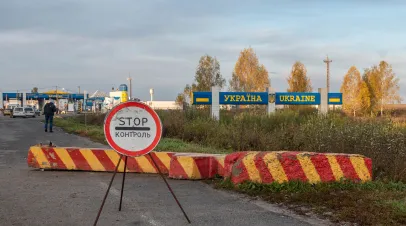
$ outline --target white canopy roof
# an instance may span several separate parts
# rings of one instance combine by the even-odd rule
[[[105,93],[101,91],[98,90],[90,96],[90,98],[99,97],[107,97],[110,96]]]

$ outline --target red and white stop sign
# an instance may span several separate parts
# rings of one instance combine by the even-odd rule
[[[105,137],[110,146],[119,153],[128,156],[135,157],[147,154],[153,150],[158,144],[162,135],[162,123],[157,113],[152,108],[145,104],[138,102],[128,101],[130,102],[125,102],[114,107],[108,114],[105,119],[104,130]]]

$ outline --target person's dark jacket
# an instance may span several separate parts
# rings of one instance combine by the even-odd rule
[[[53,116],[56,111],[57,111],[56,106],[52,103],[47,103],[44,107],[44,115],[49,116]]]

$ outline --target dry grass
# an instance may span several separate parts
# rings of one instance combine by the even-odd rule
[[[252,196],[260,198],[271,203],[279,204],[289,208],[300,214],[316,213],[320,217],[327,218],[336,223],[347,222],[355,223],[361,225],[406,225],[406,184],[400,183],[393,183],[371,182],[360,184],[355,184],[350,182],[330,183],[323,183],[315,185],[299,182],[292,182],[281,184],[276,183],[270,184],[244,183],[237,186],[233,185],[229,180],[212,180],[207,182],[211,184],[218,189],[232,190]]]
[[[82,123],[78,123],[76,119],[72,118],[54,118],[54,124],[59,127],[60,127],[66,131],[66,132],[89,138],[93,141],[108,145],[104,135],[103,129],[101,125],[86,125]],[[157,151],[178,152],[204,153],[216,153],[220,154],[223,153],[227,153],[227,150],[219,149],[212,148],[196,144],[188,143],[178,139],[168,138],[163,138],[160,142],[156,148]]]
[[[315,185],[299,182],[260,184],[248,182],[235,186],[228,180],[218,179],[207,181],[216,188],[236,191],[290,208],[300,214],[315,213],[336,222],[349,222],[361,225],[406,225],[406,187],[405,183],[395,181],[405,181],[405,161],[406,139],[404,127],[382,119],[378,120],[368,119],[358,120],[335,114],[325,117],[319,117],[310,112],[283,112],[270,117],[247,111],[242,114],[233,112],[223,112],[221,122],[213,121],[207,117],[209,113],[204,110],[183,112],[173,111],[159,112],[165,128],[164,137],[159,145],[158,150],[190,152],[225,153],[237,150],[289,150],[331,152],[360,153],[372,158],[375,181],[359,184],[349,182],[331,183],[322,183]],[[83,117],[61,119],[55,119],[55,124],[63,128],[67,131],[89,137],[96,141],[105,143],[102,127],[105,115],[94,115],[87,118],[88,127],[85,127]]]
[[[270,117],[265,115],[263,109],[257,109],[234,112],[225,111],[221,112],[221,122],[210,120],[208,109],[181,111],[158,111],[164,127],[163,136],[215,149],[227,150],[227,152],[252,150],[257,151],[273,151],[286,150],[316,152],[348,153],[361,154],[373,158],[373,172],[375,179],[406,182],[406,134],[406,130],[402,123],[395,124],[390,120],[383,118],[376,119],[372,118],[355,119],[347,117],[342,114],[335,113],[320,117],[311,109],[304,109],[300,112],[286,111],[278,112]],[[87,124],[101,126],[104,121],[104,115],[96,115],[87,117]],[[75,119],[79,124],[84,122],[83,116]]]

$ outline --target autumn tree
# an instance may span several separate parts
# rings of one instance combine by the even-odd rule
[[[270,83],[269,81],[268,72],[262,63],[261,65],[256,54],[252,48],[248,48],[241,51],[238,59],[235,65],[234,70],[232,77],[229,82],[231,92],[232,91],[236,91],[253,92],[264,91],[266,87],[269,87]]]
[[[196,70],[194,78],[194,83],[191,85],[187,84],[184,89],[183,92],[178,94],[176,101],[179,104],[185,102],[190,102],[192,92],[199,91],[210,91],[212,86],[218,86],[222,89],[225,85],[226,81],[222,76],[220,70],[220,65],[218,61],[215,57],[210,56],[206,54],[200,58],[199,63]]]
[[[371,106],[371,110],[374,112],[380,111],[381,115],[383,115],[383,109],[385,104],[392,104],[401,102],[401,98],[399,94],[399,80],[394,73],[391,65],[384,61],[380,61],[379,65],[375,65],[370,68],[366,69],[363,78],[367,85],[370,93]]]
[[[191,86],[188,84],[187,84],[184,89],[183,92],[178,94],[175,101],[179,106],[183,106],[183,103],[190,103],[191,100],[190,99],[192,95],[192,91],[193,92],[197,90],[196,84],[192,84],[192,86]]]
[[[358,89],[357,93],[358,91],[357,99],[360,111],[363,114],[368,114],[366,113],[370,112],[371,102],[369,89],[367,83],[363,80],[361,79],[359,84],[357,88]]]
[[[362,78],[361,80],[361,75],[358,69],[354,66],[352,66],[348,71],[344,77],[343,82],[340,89],[340,92],[343,93],[343,107],[344,111],[348,112],[356,116],[356,112],[361,109],[360,108],[360,100],[358,99],[359,93],[359,88],[361,84]]]
[[[33,90],[32,88],[31,93],[38,93],[38,88],[37,87],[33,87]]]
[[[176,98],[175,101],[175,103],[179,106],[184,106],[182,105],[186,102],[185,98],[185,94],[184,96],[183,93],[179,93]]]
[[[196,89],[196,91],[210,91],[212,86],[218,86],[221,88],[223,88],[226,82],[224,78],[222,76],[220,70],[220,65],[217,59],[208,55],[205,55],[200,58],[198,67],[197,67],[195,75]]]
[[[307,77],[307,71],[305,67],[301,62],[297,61],[293,64],[290,75],[287,79],[287,80],[289,87],[287,90],[289,92],[311,92],[312,88],[310,78]]]

